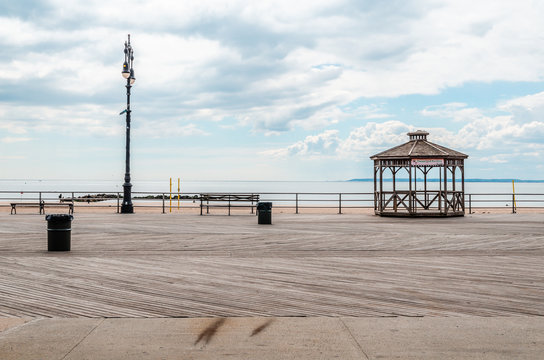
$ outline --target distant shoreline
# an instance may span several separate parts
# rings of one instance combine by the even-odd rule
[[[534,180],[512,179],[480,179],[474,178],[476,179],[465,179],[465,182],[470,183],[510,183],[513,181],[516,183],[544,183],[544,180]],[[375,180],[371,178],[365,178],[363,179],[354,179],[346,180],[349,182],[372,182]],[[410,180],[407,178],[397,178],[396,181],[399,182],[407,182]],[[434,178],[430,179],[428,177],[427,182],[438,182],[442,180]],[[387,182],[391,182],[393,180],[390,178],[384,178],[383,181]],[[417,178],[418,181],[422,181],[425,179]],[[448,183],[452,181],[452,179],[448,179]]]

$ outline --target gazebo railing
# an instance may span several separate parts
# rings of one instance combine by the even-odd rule
[[[455,213],[460,212],[464,212],[465,207],[464,202],[464,194],[462,191],[426,190],[396,190],[394,191],[389,191],[375,192],[374,196],[375,200],[375,210],[380,212],[384,211],[403,212],[413,213],[419,210],[445,212],[453,211]]]

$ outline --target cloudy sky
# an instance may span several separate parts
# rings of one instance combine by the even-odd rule
[[[188,180],[337,180],[372,177],[372,164],[368,156],[407,141],[406,132],[422,128],[430,132],[429,140],[469,154],[466,177],[544,179],[544,2],[535,0],[369,1],[365,0],[187,1],[144,0],[26,1],[0,0],[0,179],[121,179],[124,173],[124,116],[118,115],[126,106],[125,82],[121,75],[124,42],[129,32],[134,50],[136,82],[132,90],[132,182],[179,177]]]

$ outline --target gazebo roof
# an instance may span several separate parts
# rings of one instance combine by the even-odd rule
[[[372,160],[385,159],[400,159],[423,158],[466,159],[468,155],[462,153],[445,147],[440,145],[429,142],[426,138],[429,133],[424,131],[420,130],[406,134],[410,137],[410,141],[401,145],[397,146],[374,155],[370,157]]]

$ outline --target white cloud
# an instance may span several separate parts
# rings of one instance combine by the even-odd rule
[[[116,110],[109,107],[91,104],[85,104],[66,106],[53,107],[42,105],[38,106],[24,105],[4,105],[0,104],[0,127],[13,134],[25,134],[30,132],[43,133],[69,134],[75,136],[97,135],[106,136],[120,136],[123,132],[123,121],[115,122],[118,118]]]
[[[120,75],[123,45],[127,32],[131,32],[135,55],[136,84],[133,89],[134,133],[156,137],[199,136],[213,135],[210,130],[236,126],[245,132],[280,136],[273,139],[282,142],[281,135],[294,130],[310,136],[281,149],[271,150],[271,154],[286,156],[360,159],[406,140],[405,133],[416,128],[412,119],[401,122],[403,115],[387,108],[388,98],[414,94],[437,94],[447,88],[477,83],[544,81],[544,54],[542,43],[544,3],[527,0],[512,2],[490,0],[474,1],[409,0],[400,2],[307,0],[293,1],[202,0],[197,2],[88,0],[83,2],[51,1],[39,3],[39,17],[29,15],[29,8],[0,17],[0,94],[0,129],[8,134],[5,138],[38,138],[52,133],[94,135],[122,135],[124,122],[117,115],[124,105],[124,82]],[[503,102],[490,111],[458,101],[425,107],[420,113],[432,140],[462,151],[491,152],[510,147],[526,153],[542,152],[544,93]],[[360,121],[361,127],[354,129],[347,128],[352,120]],[[352,132],[342,136],[331,128]]]
[[[539,15],[544,9],[544,5],[530,1],[507,2],[481,1],[476,4],[465,1],[408,1],[400,4],[316,1],[206,1],[173,3],[169,1],[103,1],[67,2],[55,0],[44,18],[36,22],[15,17],[3,17],[0,22],[0,42],[14,51],[0,59],[0,78],[9,81],[47,80],[50,87],[60,91],[89,95],[116,92],[122,55],[122,44],[127,32],[131,32],[136,57],[135,68],[139,90],[155,94],[153,102],[166,91],[171,99],[169,107],[197,113],[201,108],[216,109],[216,118],[233,117],[257,131],[278,133],[297,128],[315,130],[345,119],[343,107],[362,97],[392,97],[405,94],[434,94],[446,87],[481,81],[534,81],[544,78],[544,53],[539,50],[544,26]],[[465,114],[457,113],[459,120],[473,116],[470,109],[465,109]],[[429,107],[424,115],[444,116]]]
[[[509,100],[499,104],[498,108],[507,111],[513,112],[519,109],[523,109],[529,111],[541,111],[544,106],[544,92],[534,94]]]
[[[508,113],[512,114],[512,119],[516,124],[535,122],[540,122],[544,121],[544,91],[539,93],[530,95],[509,100],[499,104],[498,109]]]
[[[176,137],[195,136],[205,136],[210,134],[205,131],[200,129],[194,124],[184,124],[170,123],[160,122],[162,123],[154,122],[144,122],[135,130],[135,134],[147,137],[158,138]]]
[[[483,109],[463,107],[462,103],[455,106],[448,104],[436,108],[435,114],[449,120],[459,121],[465,124],[456,132],[446,131],[443,135],[439,134],[436,138],[446,145],[456,146],[462,149],[471,149],[493,151],[502,151],[506,149],[511,149],[512,153],[518,153],[526,149],[530,149],[544,143],[544,92],[517,98],[497,104],[496,109],[491,109],[490,113],[502,112],[498,115],[487,115]],[[428,108],[423,111],[423,115],[434,115]]]
[[[449,118],[453,119],[457,121],[464,121],[473,119],[475,116],[479,116],[480,112],[479,109],[471,108],[466,108],[467,104],[458,102],[449,103],[440,105],[434,105],[428,106],[421,111],[422,115],[427,117],[442,118]]]
[[[512,158],[512,154],[497,154],[487,157],[482,157],[478,160],[485,163],[503,164],[506,163]]]
[[[14,134],[20,135],[25,134],[27,133],[27,129],[24,123],[11,120],[6,120],[2,119],[1,121],[0,119],[0,129],[2,129],[9,133]],[[0,110],[1,112],[1,108],[0,106]]]
[[[414,129],[413,127],[399,121],[388,121],[383,123],[368,122],[365,126],[353,130],[349,135],[341,144],[338,152],[341,157],[357,159],[364,158],[394,145],[398,145],[407,141],[406,133]]]
[[[463,148],[490,149],[507,147],[515,149],[524,148],[533,144],[540,144],[544,142],[544,92],[513,99],[497,105],[497,111],[501,111],[503,114],[492,116],[486,115],[481,109],[458,107],[442,113],[444,117],[454,120],[462,120],[466,124],[457,132],[455,141]]]
[[[1,142],[11,144],[9,143],[25,142],[33,140],[31,139],[33,138],[25,137],[5,137],[0,139]]]
[[[26,159],[26,156],[14,155],[0,155],[0,160],[22,160]]]
[[[316,156],[320,158],[328,155],[330,156],[335,154],[340,140],[338,136],[338,131],[334,130],[328,130],[320,134],[308,136],[302,141],[296,143],[285,148],[265,151],[261,154],[274,157],[301,156],[309,158]]]
[[[135,53],[135,67],[137,74],[138,83],[142,82],[142,86],[146,89],[162,89],[166,87],[171,91],[179,91],[183,89],[199,89],[201,84],[209,79],[227,75],[218,73],[216,63],[242,63],[241,57],[235,49],[223,46],[219,41],[205,38],[201,36],[182,36],[173,34],[163,33],[161,34],[143,34],[138,37],[133,37],[132,41]]]
[[[479,154],[479,161],[501,164],[505,164],[520,156],[538,156],[544,148],[544,120],[535,121],[534,118],[544,119],[544,92],[524,97],[513,99],[505,103],[498,104],[494,112],[498,110],[509,113],[493,116],[485,115],[483,110],[476,108],[467,108],[465,104],[451,103],[424,109],[422,113],[427,116],[435,116],[447,119],[463,121],[462,126],[456,131],[436,126],[424,128],[430,133],[428,140],[461,151]],[[317,140],[334,134],[334,140],[323,154],[328,156],[333,153],[338,159],[365,159],[375,153],[403,143],[407,141],[406,133],[415,130],[415,126],[400,121],[392,120],[381,123],[370,122],[363,126],[352,130],[345,139],[339,138],[337,131],[331,130],[316,136],[309,136],[304,140],[282,149],[271,150],[265,154],[277,156],[316,156],[320,148],[316,147],[312,152],[308,151],[308,144],[319,143]],[[510,149],[510,153],[503,152]]]
[[[20,47],[25,46],[34,45],[49,41],[58,42],[65,41],[69,39],[74,39],[79,34],[72,32],[68,32],[61,29],[55,30],[49,30],[29,21],[25,21],[19,18],[2,16],[0,19],[0,44]]]
[[[320,134],[308,136],[303,140],[284,148],[269,150],[262,153],[268,155],[276,157],[283,157],[296,156],[314,158],[317,156],[329,156],[341,159],[361,159],[361,157],[369,156],[376,152],[381,148],[390,146],[397,145],[407,140],[406,135],[412,128],[404,123],[397,121],[388,121],[384,123],[376,123],[372,122],[353,130],[346,139],[340,139],[338,130],[328,130]]]

